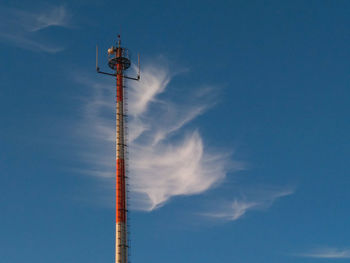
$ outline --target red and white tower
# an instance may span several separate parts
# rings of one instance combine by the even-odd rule
[[[127,192],[126,177],[126,171],[125,167],[126,161],[125,157],[126,153],[125,125],[124,124],[125,119],[124,104],[124,79],[140,80],[140,70],[136,78],[129,77],[124,74],[124,71],[128,69],[131,63],[128,56],[128,49],[121,47],[121,42],[119,34],[118,39],[117,46],[113,46],[108,49],[109,62],[108,63],[109,67],[115,72],[113,73],[102,72],[97,65],[97,58],[96,61],[96,68],[98,73],[100,73],[116,77],[116,236],[115,259],[116,263],[128,263],[128,249],[127,214],[127,200],[126,196]],[[138,60],[138,66],[139,64],[139,58]]]

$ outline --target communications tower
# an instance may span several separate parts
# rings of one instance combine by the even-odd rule
[[[125,79],[138,80],[140,79],[140,61],[138,55],[138,73],[136,78],[126,76],[124,72],[130,67],[131,63],[129,57],[128,50],[121,46],[121,42],[120,35],[118,35],[117,45],[108,49],[108,65],[113,71],[113,73],[102,72],[98,66],[98,48],[96,48],[96,68],[97,72],[103,74],[115,77],[116,79],[116,236],[115,259],[115,263],[128,263],[128,243],[127,220],[127,201],[126,197],[127,193],[126,174],[126,147],[125,130],[126,128],[124,124],[125,118],[124,92],[125,82],[124,84]]]

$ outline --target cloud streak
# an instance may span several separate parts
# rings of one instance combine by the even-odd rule
[[[34,32],[37,31],[47,28],[51,26],[56,26],[69,28],[70,26],[70,21],[71,17],[64,6],[58,6],[50,9],[45,12],[43,12],[33,16],[32,14],[29,15],[27,19],[30,17],[32,18],[32,22],[30,25],[30,30]]]
[[[6,8],[2,7],[0,13],[0,41],[17,46],[18,47],[30,50],[51,53],[55,53],[63,50],[63,48],[48,44],[43,41],[38,40],[40,31],[51,26],[66,27],[66,28],[70,27],[70,15],[64,6],[55,6],[57,7],[52,7],[42,12],[32,12],[16,9]]]
[[[287,188],[289,189],[286,189],[265,190],[261,193],[256,196],[245,196],[239,199],[237,198],[230,202],[223,202],[220,208],[209,213],[202,213],[201,215],[216,219],[227,221],[233,221],[237,220],[241,218],[249,212],[251,211],[264,210],[272,206],[275,201],[280,198],[293,194],[295,190]]]
[[[321,248],[315,249],[305,253],[300,254],[296,255],[300,257],[312,258],[316,258],[333,259],[345,259],[350,258],[350,249],[341,249],[337,248],[325,247],[326,248]]]
[[[220,183],[225,177],[228,171],[243,168],[238,163],[233,165],[229,159],[229,154],[215,152],[206,147],[199,131],[195,128],[188,127],[191,121],[205,112],[208,108],[205,103],[205,94],[196,96],[187,102],[175,103],[165,95],[173,76],[166,67],[156,67],[149,65],[143,68],[141,82],[127,82],[128,97],[129,131],[128,139],[129,149],[129,171],[132,208],[150,211],[162,206],[173,197],[200,194]],[[114,176],[114,141],[115,137],[114,116],[114,101],[115,95],[110,82],[106,85],[93,82],[85,82],[85,85],[93,87],[94,94],[89,99],[85,107],[83,124],[80,128],[81,134],[88,137],[94,150],[88,154],[84,154],[83,159],[93,164],[87,172],[98,177],[110,178],[112,183]]]

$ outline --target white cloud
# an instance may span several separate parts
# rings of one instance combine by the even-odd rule
[[[149,65],[142,73],[142,79],[138,82],[130,82],[131,86],[129,88],[128,97],[129,104],[128,113],[134,117],[138,117],[146,112],[150,103],[155,102],[158,95],[164,92],[166,88],[172,77],[169,72],[168,68],[156,67]]]
[[[325,248],[321,248],[315,249],[305,253],[299,254],[297,255],[301,257],[315,258],[334,259],[341,259],[350,258],[350,249],[343,249],[326,247]]]
[[[213,218],[230,221],[234,221],[244,216],[247,212],[257,210],[261,210],[269,208],[279,198],[293,194],[295,190],[289,189],[275,189],[273,190],[269,189],[261,191],[261,189],[257,189],[257,192],[261,192],[259,194],[252,196],[246,196],[240,199],[235,199],[231,202],[224,202],[217,206],[221,207],[208,213],[202,213],[201,215]]]
[[[31,30],[34,31],[38,31],[45,28],[52,26],[69,27],[70,27],[70,21],[71,17],[64,6],[58,6],[50,9],[46,11],[33,16],[33,20],[31,24]]]
[[[66,27],[70,27],[70,16],[65,7],[63,6],[55,6],[57,7],[52,7],[42,12],[35,11],[31,12],[18,9],[11,9],[2,7],[0,13],[0,41],[8,43],[17,46],[17,47],[34,51],[39,51],[51,53],[55,53],[64,49],[47,43],[42,40],[38,40],[38,34],[40,30],[53,26]]]
[[[134,209],[153,210],[163,205],[174,196],[183,196],[203,193],[222,181],[226,175],[229,165],[231,170],[243,168],[237,163],[233,165],[229,161],[229,154],[214,152],[205,146],[199,131],[195,129],[185,129],[186,125],[206,110],[205,99],[200,97],[186,103],[176,103],[164,98],[160,98],[160,94],[165,95],[172,76],[166,67],[156,67],[152,66],[145,66],[142,72],[140,82],[127,82],[129,109],[129,134],[128,139],[130,160],[129,161],[130,188],[132,197],[132,205]],[[115,120],[114,116],[115,96],[112,81],[105,85],[92,82],[84,84],[93,87],[94,95],[88,100],[84,114],[85,119],[80,130],[82,135],[88,137],[93,150],[88,154],[84,154],[85,161],[93,164],[89,169],[88,173],[101,177],[111,177],[111,185],[114,178],[114,156]]]
[[[64,49],[61,47],[48,45],[26,37],[25,36],[9,34],[4,33],[0,32],[0,41],[5,41],[17,46],[28,50],[45,52],[50,53],[56,53],[61,51]]]
[[[225,170],[223,156],[205,153],[203,142],[198,132],[193,132],[177,143],[167,143],[159,142],[154,145],[148,143],[131,145],[131,158],[130,162],[131,182],[131,189],[137,193],[141,194],[141,200],[147,200],[147,205],[143,208],[151,210],[163,204],[172,196],[198,194],[207,190],[225,177],[226,172]]]

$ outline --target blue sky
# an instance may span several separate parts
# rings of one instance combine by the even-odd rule
[[[2,1],[0,5],[0,52],[2,60],[0,99],[0,262],[8,263],[27,262],[113,262],[114,258],[114,98],[114,80],[95,73],[95,45],[99,45],[101,55],[100,67],[107,70],[105,52],[115,41],[117,34],[121,33],[123,42],[131,51],[135,62],[137,51],[141,53],[141,83],[128,82],[129,114],[129,141],[131,262],[243,262],[247,263],[346,262],[350,261],[349,219],[349,126],[350,6],[349,1],[140,1],[88,1],[42,1],[28,2]]]

